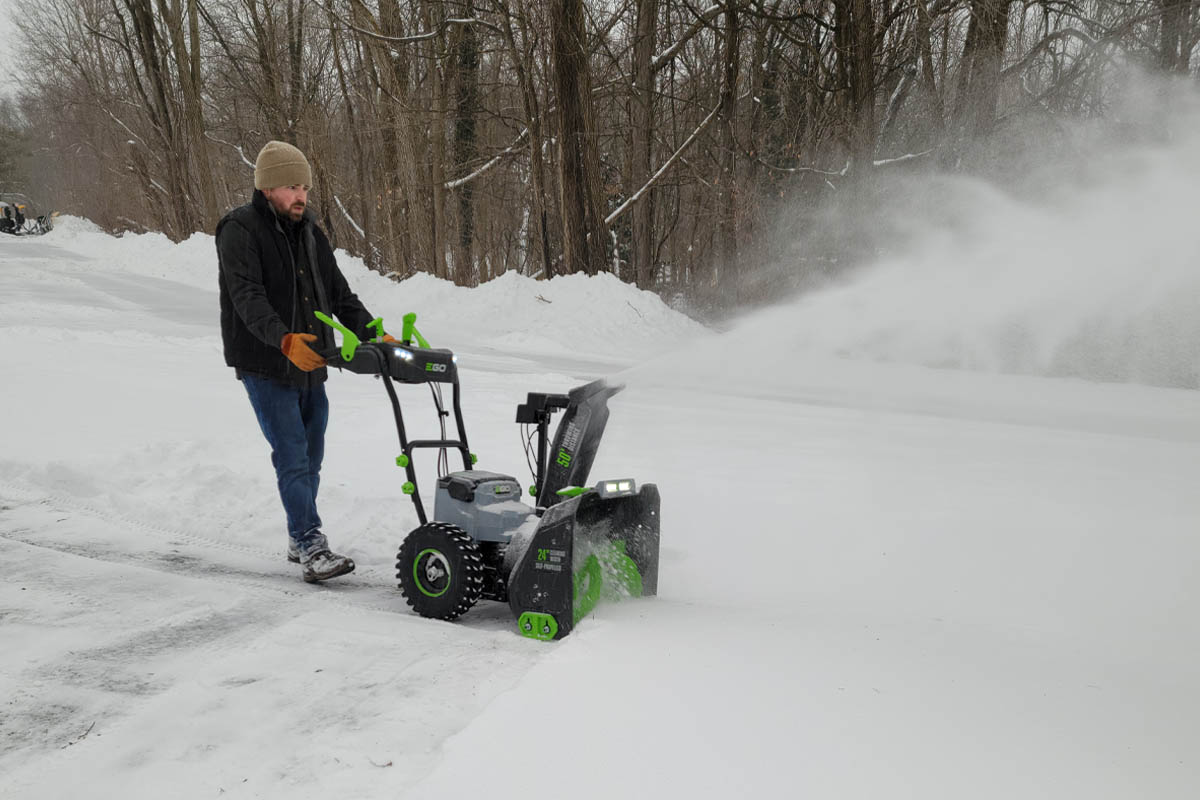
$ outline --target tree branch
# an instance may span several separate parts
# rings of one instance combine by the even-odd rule
[[[489,171],[501,161],[512,153],[528,134],[529,130],[525,128],[513,143],[472,173],[462,178],[448,181],[443,184],[444,188],[448,190],[454,190],[476,179]]]
[[[441,21],[435,30],[402,37],[387,36],[364,29],[337,16],[338,21],[348,28],[360,34],[375,40],[393,44],[407,44],[420,42],[435,38],[443,33],[446,28],[452,25],[463,25],[478,24],[500,33],[499,27],[478,18],[449,18]]]
[[[685,150],[691,145],[716,117],[722,105],[717,105],[668,160],[648,179],[646,183],[615,210],[605,219],[605,224],[610,225],[622,214],[638,202],[655,183],[682,155]]]

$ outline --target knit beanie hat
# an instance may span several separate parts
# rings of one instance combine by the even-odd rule
[[[270,189],[286,186],[297,185],[312,186],[312,181],[310,165],[302,152],[297,148],[285,142],[273,140],[264,145],[257,157],[255,167],[255,189]]]

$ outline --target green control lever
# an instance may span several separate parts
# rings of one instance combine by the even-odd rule
[[[347,328],[323,313],[319,311],[314,312],[317,319],[342,333],[343,337],[341,348],[341,355],[344,361],[351,361],[360,343],[359,337]]]
[[[412,312],[403,316],[403,330],[401,339],[403,344],[410,345],[414,337],[421,348],[429,349],[430,345],[419,332],[415,327],[416,313]]]
[[[375,336],[373,341],[377,342],[381,342],[386,333],[383,326],[383,320],[381,316],[369,322],[367,327],[375,331]]]

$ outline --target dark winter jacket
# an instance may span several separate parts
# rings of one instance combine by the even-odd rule
[[[313,222],[308,211],[298,224],[278,217],[263,194],[256,190],[250,203],[230,211],[216,227],[216,244],[219,260],[219,285],[222,333],[226,363],[238,371],[267,376],[288,384],[304,387],[326,380],[325,368],[307,374],[297,368],[281,353],[282,338],[288,333],[314,333],[320,339],[311,345],[316,351],[333,347],[334,339],[329,327],[315,319],[312,310],[320,310],[335,317],[364,341],[372,337],[367,325],[373,318],[351,290],[338,267],[326,236]]]

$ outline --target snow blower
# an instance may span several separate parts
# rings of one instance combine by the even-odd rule
[[[534,481],[529,491],[536,505],[525,505],[517,478],[474,468],[478,459],[469,449],[461,408],[456,356],[449,350],[432,348],[415,328],[416,314],[406,314],[400,342],[385,342],[381,318],[371,323],[377,338],[367,342],[319,311],[316,317],[342,334],[341,348],[322,353],[329,365],[354,373],[380,376],[391,403],[401,449],[395,463],[407,474],[401,490],[412,498],[420,525],[408,534],[399,549],[396,565],[399,587],[408,604],[422,617],[455,620],[482,599],[508,603],[522,635],[541,640],[562,639],[602,600],[657,594],[660,496],[654,484],[637,485],[633,479],[606,480],[585,488],[609,414],[607,400],[623,388],[597,380],[562,394],[530,393],[515,411]],[[408,439],[395,384],[429,384],[441,428],[440,439]],[[417,485],[413,454],[418,450],[438,450],[438,478],[432,518],[428,516]],[[464,469],[450,472],[448,453],[458,451]],[[563,411],[552,440],[548,434],[553,415]],[[445,407],[442,387],[451,387],[451,409]],[[457,438],[447,438],[447,420],[452,416]]]

